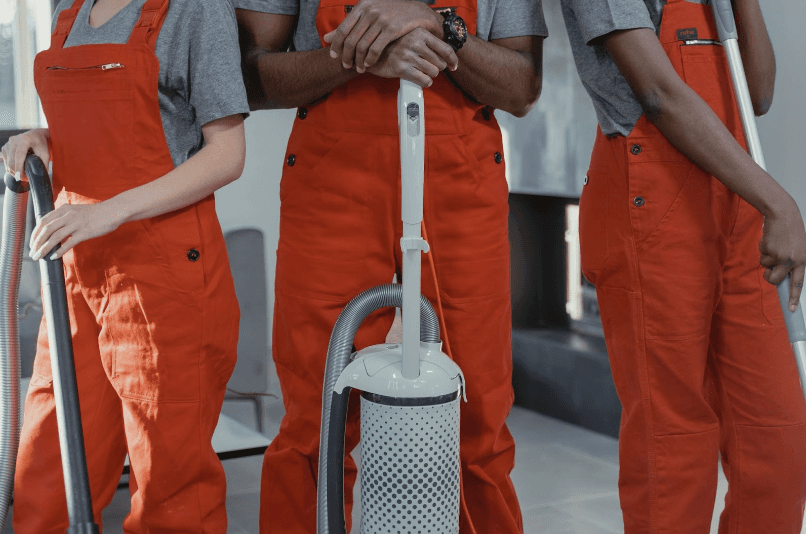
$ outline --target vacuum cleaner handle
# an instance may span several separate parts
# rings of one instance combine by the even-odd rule
[[[757,128],[754,111],[741,56],[738,44],[738,33],[730,0],[712,0],[714,13],[720,40],[725,50],[730,68],[735,93],[748,147],[748,151],[758,165],[766,170],[766,165]],[[800,305],[794,313],[789,310],[790,284],[790,274],[783,281],[778,287],[778,294],[791,343],[806,342],[806,326]],[[802,379],[806,378],[806,363],[801,374]]]
[[[43,307],[47,325],[57,420],[69,520],[68,534],[99,534],[99,527],[94,523],[80,412],[63,266],[62,259],[50,260],[51,251],[39,260],[42,283]],[[37,155],[29,154],[25,161],[24,168],[30,184],[36,218],[39,220],[54,209],[52,189],[48,173],[41,159]]]

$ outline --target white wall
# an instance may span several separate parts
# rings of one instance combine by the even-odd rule
[[[806,3],[802,0],[760,0],[767,25],[772,38],[777,60],[777,72],[776,93],[771,111],[758,121],[766,161],[770,172],[797,201],[802,213],[806,215],[806,140],[806,41],[803,37],[803,22],[806,18]]]
[[[235,229],[248,227],[260,229],[264,233],[266,258],[267,284],[269,303],[268,332],[271,337],[271,319],[274,297],[274,276],[276,260],[276,248],[279,230],[279,185],[287,142],[296,110],[256,111],[246,120],[247,157],[244,172],[241,178],[216,193],[217,212],[224,232]]]

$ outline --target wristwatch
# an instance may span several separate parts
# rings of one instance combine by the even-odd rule
[[[467,28],[463,19],[451,11],[443,11],[441,13],[444,18],[443,25],[443,29],[445,36],[445,41],[456,51],[462,48],[467,39]]]

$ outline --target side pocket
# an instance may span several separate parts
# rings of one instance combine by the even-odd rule
[[[590,169],[588,173],[585,185],[580,198],[579,209],[579,234],[582,271],[586,278],[595,283],[595,272],[602,268],[609,255],[607,231],[608,225],[608,194],[606,177],[603,171]]]

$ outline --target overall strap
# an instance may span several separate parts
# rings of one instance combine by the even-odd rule
[[[169,0],[147,0],[143,6],[140,18],[136,24],[129,38],[129,43],[145,43],[154,49],[159,31],[165,18],[169,5]]]
[[[84,0],[75,0],[70,8],[65,9],[59,14],[54,31],[52,35],[51,44],[51,49],[59,49],[63,48],[65,42],[74,24],[76,18]]]

